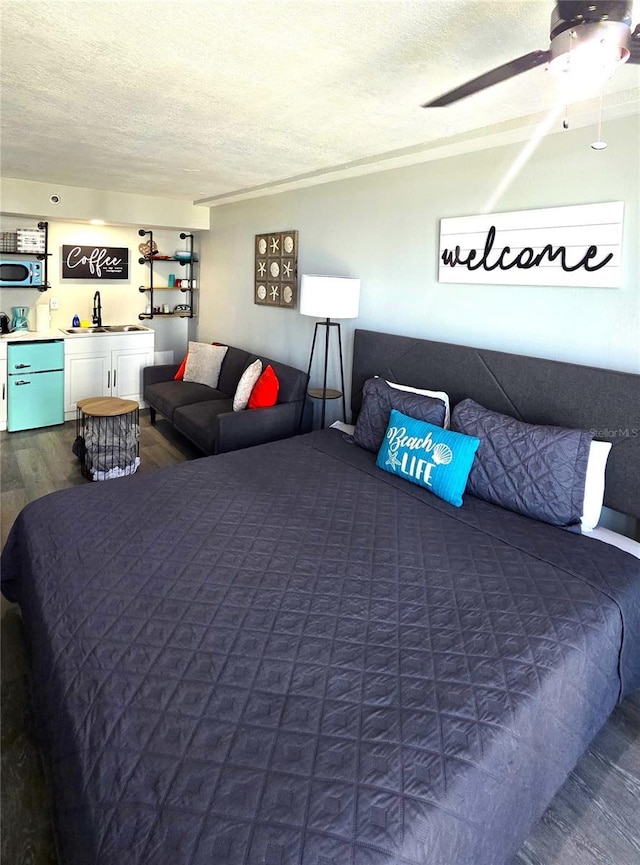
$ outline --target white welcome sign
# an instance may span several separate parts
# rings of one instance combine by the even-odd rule
[[[621,251],[624,202],[601,203],[444,219],[440,220],[439,281],[445,283],[467,283],[505,285],[616,287],[621,286]]]

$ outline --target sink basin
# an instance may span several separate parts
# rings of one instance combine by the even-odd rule
[[[101,326],[91,326],[89,327],[75,327],[63,329],[62,328],[62,332],[70,334],[93,333],[103,333],[107,332],[106,328]]]
[[[102,326],[74,327],[61,329],[63,333],[70,334],[86,334],[109,333],[142,332],[146,332],[148,328],[137,325],[104,325]]]

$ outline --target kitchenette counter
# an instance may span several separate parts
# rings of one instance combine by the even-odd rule
[[[40,425],[34,399],[23,396],[36,393],[32,382],[40,382],[42,375],[39,370],[33,381],[21,374],[32,366],[30,357],[20,359],[20,366],[15,368],[6,356],[22,350],[31,352],[37,358],[45,349],[59,347],[61,359],[60,369],[51,370],[59,377],[63,377],[56,400],[64,414],[63,420],[74,420],[78,400],[90,397],[112,396],[135,400],[142,405],[142,370],[154,363],[155,330],[142,325],[124,324],[85,328],[54,328],[38,331],[16,331],[1,335],[0,344],[0,387],[2,395],[0,406],[0,429],[18,430]],[[12,415],[11,424],[7,425],[7,414]],[[19,369],[20,380],[13,374]],[[53,423],[46,417],[46,425]]]
[[[65,335],[58,329],[54,329],[47,331],[17,331],[1,335],[2,342],[12,342],[35,341],[57,339],[64,339]]]
[[[16,331],[1,335],[2,340],[9,343],[27,341],[39,341],[57,339],[71,340],[80,339],[85,339],[88,337],[97,337],[119,335],[132,335],[146,333],[152,333],[154,329],[140,325],[122,325],[110,326],[108,324],[103,332],[87,331],[81,332],[69,333],[66,331],[72,329],[52,329],[45,331]],[[133,330],[123,330],[127,327],[133,327]],[[119,328],[116,330],[108,330],[109,327]]]

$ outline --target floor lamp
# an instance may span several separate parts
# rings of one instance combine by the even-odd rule
[[[321,429],[325,424],[326,400],[342,397],[344,423],[346,420],[346,407],[343,360],[340,323],[330,319],[357,318],[359,306],[360,280],[354,278],[304,274],[301,279],[300,310],[301,314],[326,320],[316,322],[310,356],[308,371],[310,375],[319,327],[325,327],[325,344],[323,384],[322,388],[310,388],[307,394],[313,398],[322,400],[321,419]],[[328,358],[331,327],[337,329],[341,380],[341,390],[327,389]]]

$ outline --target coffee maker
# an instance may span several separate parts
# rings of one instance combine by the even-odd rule
[[[11,325],[11,332],[20,331],[28,331],[28,317],[29,307],[23,306],[12,307],[13,315]]]

